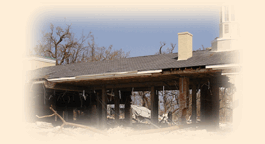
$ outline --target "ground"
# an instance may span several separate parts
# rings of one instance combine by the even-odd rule
[[[118,141],[118,142],[135,143],[135,142],[144,143],[147,141],[160,142],[164,143],[172,141],[178,141],[185,140],[183,141],[204,140],[219,140],[226,139],[230,135],[232,128],[232,124],[220,124],[220,130],[216,132],[210,132],[204,129],[200,129],[195,130],[194,128],[189,128],[176,130],[168,132],[157,133],[147,134],[137,134],[138,131],[131,128],[121,127],[111,128],[106,131],[107,135],[103,135],[95,133],[85,129],[79,128],[69,127],[63,128],[60,132],[60,126],[54,126],[49,123],[38,121],[34,123],[26,123],[25,128],[25,133],[30,140],[35,141],[40,141],[59,142],[66,141],[66,143],[73,141],[74,142],[79,141],[83,141],[83,140],[91,142],[105,142],[110,143]]]

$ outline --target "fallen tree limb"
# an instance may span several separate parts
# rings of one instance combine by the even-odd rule
[[[94,132],[99,133],[105,135],[106,135],[106,133],[101,131],[94,128],[83,125],[73,123],[67,122],[51,107],[50,108],[54,113],[56,115],[63,121],[63,127],[65,125],[69,125],[82,128],[90,130]]]
[[[51,117],[55,115],[55,113],[50,115],[40,116],[36,115],[36,117],[41,118]]]
[[[94,128],[79,124],[78,124],[67,122],[51,107],[50,108],[54,113],[51,115],[41,116],[35,115],[39,118],[51,117],[55,115],[57,116],[62,120],[63,124],[61,125],[60,130],[64,127],[62,126],[68,125],[82,128],[87,129],[91,131],[105,135],[106,135],[106,133],[102,131],[98,130]]]
[[[161,128],[159,127],[149,120],[148,120],[150,124],[157,128],[157,129]]]

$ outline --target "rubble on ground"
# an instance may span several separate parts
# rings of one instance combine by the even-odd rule
[[[152,137],[152,140],[158,139],[160,140],[164,139],[165,140],[170,139],[183,140],[192,138],[193,139],[214,139],[225,138],[227,131],[232,129],[232,124],[220,124],[220,131],[216,132],[210,132],[205,129],[201,129],[189,128],[181,129],[165,132],[155,133],[149,134],[133,135],[130,134],[138,131],[129,127],[124,127],[120,126],[113,128],[105,129],[107,136],[95,133],[86,129],[79,128],[73,127],[65,127],[60,130],[60,126],[54,126],[49,123],[38,121],[34,123],[26,123],[25,130],[29,137],[36,140],[54,140],[77,139],[88,139],[97,141],[98,140],[107,139],[115,141],[115,138],[124,139],[122,140],[128,139],[135,140],[135,138],[143,140],[151,140],[148,138]]]

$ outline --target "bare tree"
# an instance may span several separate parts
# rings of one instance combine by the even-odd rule
[[[167,44],[164,42],[160,42],[160,45],[159,54],[162,54],[162,48]]]
[[[83,61],[94,61],[111,60],[116,59],[125,58],[129,56],[130,52],[125,53],[122,49],[118,50],[113,50],[113,46],[111,45],[107,48],[103,46],[104,47],[99,47],[95,42],[94,36],[93,35],[89,36],[91,37],[90,41],[88,41],[88,48],[86,54],[86,60]]]
[[[144,107],[148,107],[146,108],[151,109],[150,96],[150,91],[138,91],[138,95],[140,96],[141,100],[141,105]]]
[[[57,57],[57,59],[56,59],[58,63],[57,64],[59,63],[59,65],[61,65],[66,61],[67,64],[71,63],[70,62],[70,56],[73,56],[75,52],[76,51],[71,49],[74,49],[78,44],[76,40],[75,42],[74,35],[72,35],[69,39],[66,44],[61,46],[60,48],[60,52]],[[58,61],[58,58],[60,58],[60,64]]]
[[[167,52],[165,53],[173,53],[173,51],[175,48],[176,44],[171,43],[170,46],[172,47],[168,48],[167,47]]]
[[[97,47],[95,43],[94,37],[92,34],[91,39],[91,43],[89,40],[88,42],[88,46],[89,50],[88,48],[88,54],[87,58],[91,60],[88,61],[95,61],[95,57],[96,47]]]
[[[113,50],[113,46],[111,44],[108,48],[102,47],[98,47],[95,41],[94,37],[90,31],[90,33],[86,35],[82,32],[82,34],[80,38],[76,38],[74,33],[70,31],[71,29],[71,25],[67,25],[65,29],[64,29],[59,26],[55,29],[52,23],[50,26],[50,31],[46,33],[43,32],[43,34],[42,41],[34,48],[34,52],[30,52],[31,54],[34,53],[37,55],[51,57],[55,59],[56,59],[56,65],[60,65],[81,62],[89,62],[106,60],[110,60],[122,58],[125,58],[129,56],[129,52],[125,53],[122,49],[118,50]]]
[[[171,43],[170,45],[171,46],[167,48],[166,51],[162,51],[162,48],[167,44],[164,42],[160,42],[160,45],[159,52],[155,53],[157,55],[162,54],[166,54],[173,53],[173,51],[175,48],[176,44]]]
[[[50,45],[49,49],[44,50],[49,53],[50,53],[51,56],[56,59],[56,65],[58,65],[59,64],[58,59],[58,50],[60,46],[59,44],[64,40],[71,37],[70,29],[70,25],[69,24],[65,30],[64,30],[60,27],[56,27],[56,34],[54,34],[54,27],[52,23],[50,26],[51,33],[49,33],[47,38],[50,43]],[[61,45],[61,48],[65,50],[61,50],[61,52],[62,52],[68,56],[67,49],[73,45],[73,44],[68,42],[66,45]],[[63,56],[61,61],[65,60],[63,59],[64,57]],[[54,48],[54,51],[52,51],[52,48]]]
[[[205,50],[204,46],[202,44],[202,49]]]
[[[69,56],[70,63],[74,63],[81,62],[85,52],[88,47],[86,44],[87,41],[91,35],[91,33],[89,33],[86,37],[83,33],[82,31],[82,34],[78,41],[77,42],[77,43],[73,49],[72,49],[70,57]]]
[[[37,55],[52,57],[52,58],[56,59],[56,65],[62,64],[63,63],[65,59],[69,57],[69,52],[71,47],[72,47],[77,44],[76,43],[71,36],[72,35],[70,31],[71,25],[67,25],[67,26],[64,30],[60,27],[59,26],[55,29],[53,24],[50,24],[50,32],[44,33],[43,32],[42,42],[39,42],[39,45],[36,46],[34,50]]]
[[[170,110],[173,114],[177,109],[178,101],[178,91],[174,90],[166,90],[165,92],[164,90],[164,94],[162,90],[160,93],[160,95],[162,99],[163,107],[163,113],[168,113]]]

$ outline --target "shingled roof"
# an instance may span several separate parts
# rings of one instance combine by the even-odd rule
[[[200,51],[194,51],[192,57],[186,60],[178,61],[178,53],[156,55],[142,56],[138,57],[124,58],[117,60],[111,60],[91,62],[78,63],[48,67],[41,68],[36,70],[32,71],[31,78],[51,78],[70,77],[93,74],[98,74],[114,72],[137,71],[155,70],[175,68],[193,67],[202,66],[217,65],[237,63],[239,62],[237,57],[239,53],[239,51],[212,52],[208,50],[204,50]]]

